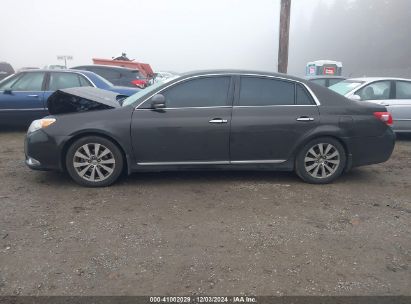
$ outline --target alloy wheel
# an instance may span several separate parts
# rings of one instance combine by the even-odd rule
[[[74,154],[73,161],[73,166],[77,174],[82,178],[88,181],[95,182],[99,182],[105,180],[113,174],[115,168],[116,162],[112,151],[105,146],[101,144],[97,143],[88,143],[79,147]]]
[[[335,146],[329,143],[318,143],[309,149],[306,154],[304,160],[304,167],[307,173],[311,176],[317,179],[321,179],[326,178],[334,174],[337,170],[341,162],[341,158],[339,152]]]

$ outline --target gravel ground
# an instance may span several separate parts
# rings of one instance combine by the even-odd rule
[[[208,172],[135,174],[108,188],[90,189],[78,187],[65,174],[30,171],[23,163],[23,132],[3,131],[0,135],[0,295],[238,295],[243,294],[266,295],[411,295],[411,137],[402,137],[398,142],[392,158],[384,164],[355,169],[331,185],[315,186],[302,183],[294,174],[266,172]]]

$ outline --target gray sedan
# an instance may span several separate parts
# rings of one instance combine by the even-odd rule
[[[330,87],[330,89],[353,100],[360,101],[366,101],[379,104],[385,106],[392,115],[393,117],[393,123],[392,127],[394,131],[398,133],[402,132],[406,133],[411,132],[411,79],[393,78],[386,78],[366,77],[362,78],[349,79],[338,83]]]
[[[82,88],[59,90],[48,99],[48,108],[51,116],[33,122],[28,131],[25,148],[26,163],[31,169],[67,171],[77,183],[87,186],[106,186],[116,181],[122,172],[162,171],[167,170],[242,170],[253,169],[294,171],[305,181],[311,183],[329,183],[346,171],[353,167],[383,162],[389,158],[394,148],[395,137],[391,128],[392,118],[384,106],[368,103],[354,102],[325,88],[305,80],[285,75],[262,72],[228,70],[188,73],[163,83],[157,83],[123,100],[118,100],[117,94],[92,88]]]

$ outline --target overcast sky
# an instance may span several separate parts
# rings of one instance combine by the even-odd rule
[[[183,71],[207,68],[239,68],[269,70],[276,71],[277,62],[279,10],[280,0],[172,0],[101,0],[97,1],[75,0],[2,0],[0,4],[0,20],[1,36],[0,61],[7,61],[17,68],[24,66],[40,66],[58,63],[56,55],[72,55],[75,59],[68,65],[90,64],[92,57],[109,58],[125,51],[130,58],[151,64],[155,70],[166,70]],[[293,0],[293,18],[302,22],[308,22],[312,15],[313,5],[319,0]]]
[[[72,55],[74,59],[68,65],[92,64],[92,58],[110,58],[126,51],[129,58],[148,63],[157,71],[166,70],[181,72],[199,69],[228,68],[251,69],[277,71],[278,35],[280,0],[83,0],[0,0],[0,61],[8,61],[17,69],[24,66],[43,67],[48,64],[58,64],[57,55]],[[343,60],[345,75],[386,75],[411,77],[411,41],[409,37],[409,21],[411,17],[411,0],[292,0],[289,65],[289,73],[300,76],[305,73],[305,64],[309,61],[321,59]]]

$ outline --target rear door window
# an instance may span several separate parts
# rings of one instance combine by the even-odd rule
[[[396,84],[396,99],[411,99],[411,82],[401,81],[397,81]]]
[[[64,89],[68,88],[77,87],[81,86],[80,81],[77,75],[78,74],[70,73],[50,73],[50,77],[49,88],[50,91],[55,91],[60,89]]]
[[[84,87],[85,86],[92,86],[92,85],[84,76],[80,75],[78,75],[80,82],[80,86]]]
[[[314,103],[312,98],[307,91],[302,85],[297,84],[296,87],[296,104],[299,105],[313,105]]]
[[[239,106],[259,106],[282,105],[295,105],[295,84],[292,82],[275,79],[259,77],[241,77],[240,91]]]

